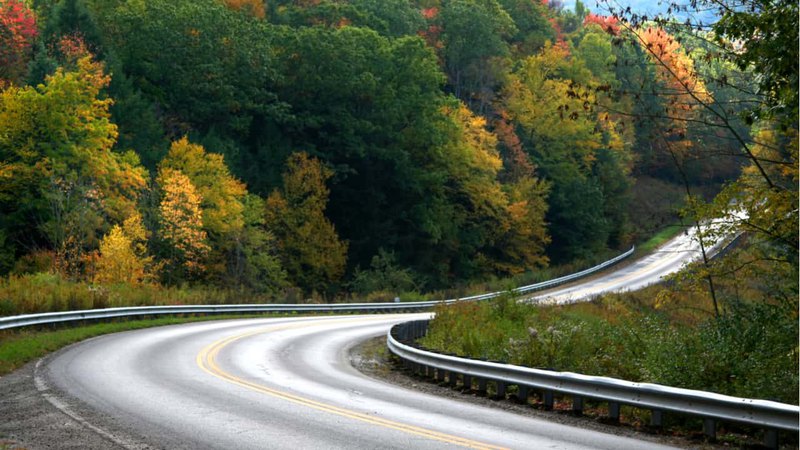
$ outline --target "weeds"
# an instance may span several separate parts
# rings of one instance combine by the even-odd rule
[[[542,307],[520,303],[510,296],[483,303],[461,303],[439,307],[428,334],[421,343],[427,347],[439,351],[533,367],[611,377],[715,392],[741,397],[771,399],[796,405],[798,401],[797,317],[774,306],[760,303],[740,304],[731,307],[726,315],[716,320],[696,310],[674,307],[667,311],[655,307],[655,302],[642,301],[642,293],[610,297],[590,303],[558,307]]]

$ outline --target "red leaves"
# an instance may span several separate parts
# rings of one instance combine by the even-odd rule
[[[30,10],[19,0],[0,0],[0,25],[9,30],[12,38],[11,43],[18,46],[29,46],[37,34],[36,22],[34,13]]]
[[[18,0],[0,0],[0,78],[13,79],[24,73],[30,49],[38,32],[34,13]]]
[[[601,27],[605,31],[609,34],[616,36],[619,35],[620,29],[619,22],[617,18],[612,16],[603,16],[592,13],[589,13],[584,20],[584,25],[595,24]]]
[[[432,7],[430,8],[422,9],[421,14],[422,14],[424,18],[429,20],[433,19],[437,16],[439,11],[437,7]]]

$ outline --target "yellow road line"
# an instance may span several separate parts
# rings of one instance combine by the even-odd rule
[[[289,329],[325,325],[333,321],[325,321],[320,323],[310,324],[306,323],[272,326],[218,340],[204,348],[196,357],[196,363],[202,370],[216,377],[241,387],[307,407],[329,413],[431,439],[470,448],[499,450],[503,448],[496,446],[427,429],[368,415],[270,388],[262,385],[245,380],[221,369],[216,362],[216,358],[222,349],[236,341],[259,334]],[[385,320],[381,319],[343,319],[337,323],[370,320]]]

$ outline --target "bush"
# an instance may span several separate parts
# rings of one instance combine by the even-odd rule
[[[393,253],[380,249],[378,254],[372,258],[369,270],[364,270],[356,269],[350,286],[352,291],[361,295],[377,292],[393,293],[396,295],[402,292],[415,291],[417,288],[417,283],[411,270],[399,267],[396,262],[396,257]]]

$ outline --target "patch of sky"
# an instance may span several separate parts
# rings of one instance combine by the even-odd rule
[[[689,4],[689,0],[599,0],[587,0],[582,3],[591,12],[602,15],[608,15],[609,10],[609,6],[618,10],[630,7],[632,12],[640,16],[644,15],[651,17],[658,15],[666,15],[672,3],[677,3],[685,5]],[[701,23],[708,24],[716,21],[716,11],[712,9],[708,10],[693,10],[690,8],[691,13],[671,10],[672,16],[682,22],[689,19],[694,23]],[[576,0],[557,0],[565,10],[574,11]]]

